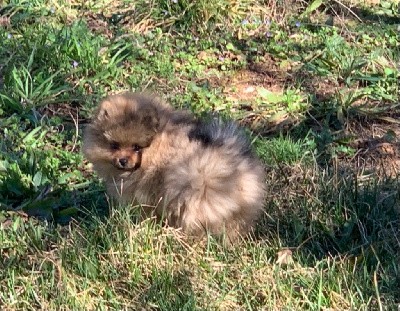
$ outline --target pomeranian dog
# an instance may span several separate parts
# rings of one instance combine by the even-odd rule
[[[214,235],[226,234],[229,239],[233,240],[248,233],[263,208],[264,198],[264,168],[252,152],[250,142],[234,122],[224,122],[217,118],[206,121],[197,120],[188,112],[175,110],[160,100],[148,95],[136,93],[125,93],[108,97],[103,100],[84,134],[83,151],[97,173],[105,182],[108,194],[122,204],[139,204],[145,217],[154,215],[165,220],[168,225],[181,228],[190,236],[202,236],[207,232]]]

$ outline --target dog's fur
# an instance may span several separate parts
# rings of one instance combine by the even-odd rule
[[[155,215],[164,218],[170,226],[180,227],[189,235],[201,236],[207,231],[212,234],[219,235],[225,231],[230,239],[246,234],[262,210],[264,198],[264,168],[253,154],[248,140],[233,122],[225,123],[216,118],[208,122],[197,121],[187,112],[174,110],[169,106],[151,96],[134,93],[126,93],[107,97],[101,103],[97,112],[84,133],[83,152],[100,177],[104,179],[108,194],[123,204],[140,203],[145,216]]]

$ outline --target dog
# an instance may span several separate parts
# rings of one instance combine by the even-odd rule
[[[151,94],[129,93],[109,96],[102,100],[92,120],[84,132],[83,152],[87,159],[93,164],[93,168],[104,181],[108,195],[122,204],[140,204],[142,217],[154,216],[164,219],[167,224],[181,229],[188,235],[198,237],[208,233],[217,236],[226,236],[232,241],[249,233],[263,209],[265,189],[264,174],[264,167],[251,149],[251,145],[244,132],[233,121],[222,121],[220,117],[206,120],[197,119],[187,111],[176,110]]]

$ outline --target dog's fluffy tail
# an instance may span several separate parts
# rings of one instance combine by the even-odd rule
[[[210,121],[205,123],[201,122],[197,123],[192,129],[189,134],[189,140],[195,140],[200,141],[204,147],[220,147],[225,146],[225,148],[234,148],[238,154],[245,156],[250,156],[252,152],[250,143],[248,139],[242,130],[237,126],[237,124],[231,121],[224,122],[221,118],[214,118]]]
[[[224,230],[232,237],[236,235],[245,233],[262,210],[264,198],[264,170],[257,158],[252,155],[250,143],[243,132],[232,122],[224,123],[218,118],[206,124],[200,124],[192,129],[190,135],[191,143],[198,146],[193,153],[168,171],[165,177],[168,207],[165,211],[168,215],[168,219],[175,225],[182,227],[187,232],[197,234],[205,229],[213,233],[220,233]]]

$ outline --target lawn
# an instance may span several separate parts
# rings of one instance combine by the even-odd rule
[[[400,7],[399,1],[355,1],[171,0],[102,0],[98,1],[34,0],[4,0],[0,7],[0,310],[399,310],[400,304]],[[106,95],[127,90],[153,92],[178,108],[189,109],[199,117],[212,111],[235,120],[244,127],[265,166],[267,193],[264,212],[253,234],[232,247],[211,238],[192,242],[177,229],[165,227],[152,220],[139,221],[136,206],[115,206],[108,201],[102,184],[80,152],[82,132],[99,100]]]

